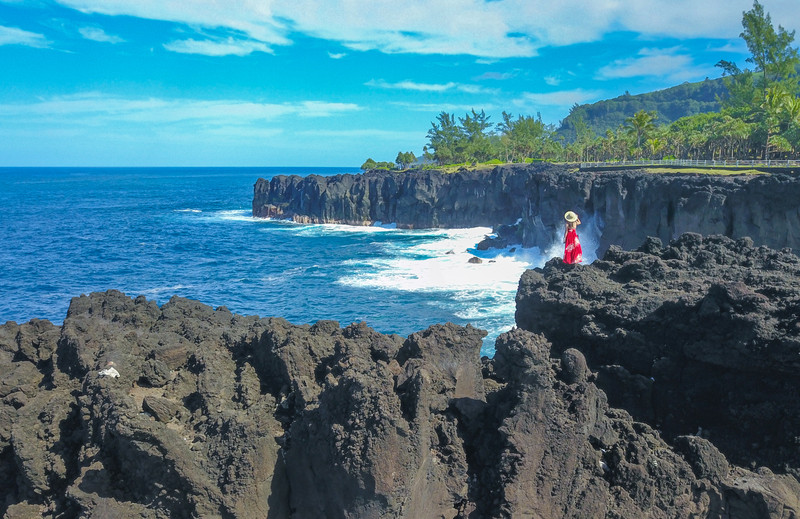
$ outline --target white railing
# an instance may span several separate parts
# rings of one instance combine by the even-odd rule
[[[605,162],[583,162],[579,165],[581,169],[592,168],[605,168],[639,166],[668,166],[699,167],[794,167],[800,167],[800,160],[737,160],[733,159],[723,160],[700,160],[678,159],[670,159],[668,160],[637,160]]]

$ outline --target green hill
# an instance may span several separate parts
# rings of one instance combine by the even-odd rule
[[[654,111],[659,115],[655,122],[660,125],[667,124],[687,115],[720,110],[718,98],[727,95],[727,91],[721,79],[707,79],[700,82],[686,83],[659,91],[636,95],[632,95],[627,92],[623,95],[613,99],[600,101],[592,104],[575,105],[556,131],[556,138],[560,137],[569,143],[575,140],[574,121],[579,118],[583,119],[590,129],[598,135],[604,135],[607,129],[615,130],[621,125],[625,123],[625,119],[640,110]]]

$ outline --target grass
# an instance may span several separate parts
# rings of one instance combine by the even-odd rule
[[[634,168],[652,174],[665,173],[711,175],[727,176],[740,175],[760,175],[769,174],[768,172],[751,169],[730,169],[722,167],[710,167],[706,168],[698,167],[648,167]],[[498,160],[493,160],[482,163],[469,163],[449,164],[441,166],[433,165],[426,165],[422,169],[433,169],[447,174],[454,173],[463,169],[470,171],[490,171],[498,165],[507,164]],[[554,163],[568,166],[570,172],[578,172],[579,168],[572,163]]]
[[[424,169],[428,169],[440,171],[447,174],[456,172],[462,169],[465,169],[469,171],[491,171],[500,164],[504,164],[505,163],[491,161],[486,163],[481,163],[475,164],[471,163],[449,164],[440,166],[436,165],[427,165],[422,168]]]
[[[740,175],[764,175],[769,173],[752,169],[728,169],[720,167],[708,168],[668,168],[661,167],[657,168],[642,168],[645,172],[654,174],[665,173],[692,174],[717,175],[723,176]]]

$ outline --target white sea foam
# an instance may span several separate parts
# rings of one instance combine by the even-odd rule
[[[398,230],[394,224],[390,225],[376,225],[366,226],[339,224],[303,224],[297,232],[298,235],[309,236],[330,236],[352,234],[394,233],[396,232],[411,233],[424,231],[402,230]]]
[[[492,231],[487,228],[464,229],[412,231],[396,231],[399,237],[406,233],[416,233],[416,240],[393,240],[381,243],[386,254],[351,259],[343,262],[345,273],[335,281],[340,284],[378,290],[415,292],[437,294],[430,304],[447,308],[457,317],[488,331],[482,354],[494,355],[494,339],[515,325],[515,297],[521,275],[528,268],[541,267],[551,258],[564,256],[563,230],[556,230],[550,241],[541,247],[523,248],[519,246],[485,251],[475,250],[474,246]],[[599,231],[594,218],[588,216],[579,230],[584,252],[584,264],[595,260]],[[469,263],[471,257],[481,257],[481,264]]]
[[[582,223],[577,229],[577,231],[582,250],[583,262],[585,265],[591,263],[597,259],[597,250],[599,246],[599,239],[602,233],[602,221],[598,215],[589,215],[582,218]],[[551,244],[547,247],[545,256],[547,258],[564,256],[564,228],[562,227],[557,229],[552,238]]]
[[[376,221],[373,223],[373,227],[378,227],[386,229],[396,229],[398,224],[394,223],[390,223],[384,224],[380,221]]]
[[[229,221],[251,222],[255,220],[252,216],[252,210],[219,210],[211,214],[212,218]]]
[[[519,255],[505,251],[478,252],[471,249],[490,230],[486,228],[427,231],[421,242],[410,244],[400,241],[383,244],[390,256],[381,258],[361,258],[343,262],[350,272],[336,280],[340,284],[370,288],[409,291],[434,292],[484,291],[515,292],[519,278],[523,271],[531,266],[531,259],[540,260],[537,256],[531,257],[532,250],[523,248]],[[484,256],[480,264],[469,263],[472,256]]]
[[[202,210],[198,209],[187,208],[183,209],[178,209],[174,210],[174,212],[191,213],[202,213]]]

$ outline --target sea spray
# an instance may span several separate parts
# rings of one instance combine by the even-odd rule
[[[480,251],[473,248],[491,229],[398,230],[389,222],[370,227],[335,225],[309,225],[251,217],[252,180],[266,174],[247,169],[105,169],[29,169],[4,171],[0,177],[0,189],[5,201],[0,207],[0,228],[5,240],[0,252],[2,296],[0,300],[0,322],[43,318],[59,325],[66,315],[70,299],[84,293],[117,289],[132,297],[141,294],[161,305],[175,294],[214,306],[225,306],[239,315],[280,316],[297,325],[330,318],[345,325],[362,320],[379,332],[405,336],[437,323],[471,324],[490,332],[484,343],[484,354],[493,355],[494,338],[514,326],[515,297],[519,278],[524,269],[543,265],[550,258],[563,256],[563,230],[538,247]],[[585,262],[593,260],[593,219],[585,218],[578,231],[584,246]],[[476,255],[483,263],[468,263]]]

